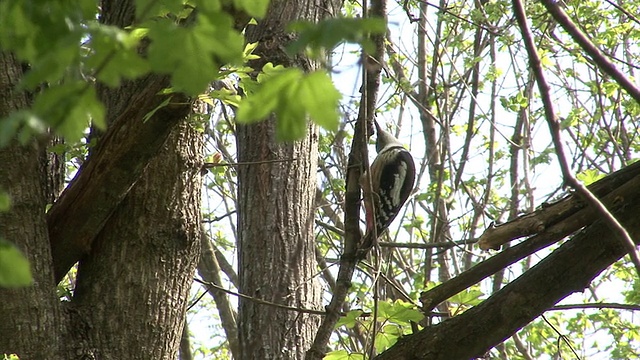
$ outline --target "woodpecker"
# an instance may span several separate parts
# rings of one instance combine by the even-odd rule
[[[361,179],[361,185],[364,191],[364,201],[366,217],[366,232],[361,248],[365,252],[372,247],[375,242],[393,221],[408,198],[413,188],[415,180],[415,166],[414,161],[409,151],[405,149],[400,141],[391,134],[380,127],[378,123],[374,120],[376,131],[376,146],[377,156],[374,160],[369,170],[364,173]],[[371,179],[370,184],[368,178],[368,172]]]

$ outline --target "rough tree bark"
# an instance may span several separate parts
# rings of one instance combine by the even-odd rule
[[[108,220],[92,244],[91,253],[80,261],[73,303],[72,327],[87,330],[76,334],[76,343],[83,347],[75,353],[90,353],[103,359],[129,358],[134,359],[175,359],[182,331],[186,301],[197,263],[200,246],[200,201],[203,136],[183,120],[189,110],[188,104],[160,109],[167,122],[176,124],[163,147]],[[160,76],[149,77],[126,83],[118,89],[102,89],[101,98],[108,108],[108,120],[112,126],[120,126],[124,114],[129,115],[132,108],[144,109],[126,120],[135,124],[157,122],[158,118],[142,121],[146,108],[154,102],[156,91],[149,93],[143,89],[168,86],[168,80]],[[105,2],[102,19],[107,23],[123,27],[132,23],[134,13],[121,10],[131,9],[132,1]],[[102,142],[116,141],[107,134],[97,141]],[[160,134],[155,134],[157,141],[162,141]],[[140,98],[135,97],[141,93],[148,96]],[[120,143],[130,143],[123,139]]]
[[[80,262],[73,308],[72,327],[86,329],[85,333],[77,333],[77,343],[90,346],[83,349],[102,359],[175,359],[182,331],[187,298],[199,255],[201,174],[199,170],[202,163],[200,134],[184,122],[174,131],[161,153],[154,159],[145,173],[118,208],[95,241],[90,254]]]
[[[248,126],[238,126],[237,135],[238,161],[238,184],[239,207],[238,211],[240,291],[255,298],[298,307],[319,309],[321,292],[314,276],[316,269],[313,228],[318,144],[316,126],[310,125],[305,139],[292,143],[282,143],[275,140],[275,118],[266,121]],[[241,359],[302,359],[318,327],[319,317],[265,306],[240,298],[239,311],[239,331]],[[267,14],[258,25],[247,30],[247,42],[261,42],[256,51],[261,58],[250,65],[255,69],[261,69],[266,62],[288,66],[296,66],[308,70],[316,66],[301,57],[292,60],[284,51],[284,47],[292,38],[283,28],[294,19],[316,21],[339,12],[339,1],[305,0],[273,0]]]
[[[202,137],[184,120],[191,107],[182,97],[179,104],[166,106],[145,122],[143,116],[167,99],[157,95],[157,90],[170,86],[166,76],[151,75],[142,79],[128,82],[120,88],[101,92],[111,126],[99,141],[99,148],[118,150],[118,145],[137,143],[140,148],[155,140],[156,149],[133,149],[127,156],[106,158],[98,170],[108,181],[86,181],[83,189],[75,194],[80,197],[91,193],[100,195],[116,188],[120,191],[115,200],[100,202],[100,197],[86,197],[81,213],[73,212],[79,208],[74,205],[52,217],[59,219],[80,216],[94,225],[84,242],[77,242],[79,232],[85,236],[87,232],[67,223],[64,227],[65,235],[58,244],[70,247],[61,257],[74,253],[71,258],[63,259],[63,266],[59,267],[60,256],[52,256],[44,213],[45,197],[44,147],[34,143],[24,146],[15,144],[0,150],[0,186],[10,193],[14,204],[9,212],[0,214],[0,235],[14,243],[28,256],[35,279],[34,286],[15,290],[0,289],[0,324],[0,352],[16,353],[23,359],[64,359],[87,358],[114,359],[175,359],[182,330],[187,295],[191,285],[200,247],[200,199],[202,155]],[[14,88],[21,75],[19,64],[10,55],[2,54],[0,58],[0,117],[27,106],[27,98]],[[101,6],[103,21],[120,26],[127,26],[135,15],[134,1],[105,1]],[[72,302],[59,303],[53,273],[55,267],[58,280],[70,265],[81,256],[76,287]],[[161,134],[151,131],[141,138],[138,125],[155,126],[158,120],[166,121]],[[68,192],[59,199],[60,203],[71,201]],[[49,230],[59,222],[50,219]],[[87,161],[87,167],[97,159],[92,156]],[[131,172],[121,171],[124,164]],[[136,150],[146,153],[137,157]],[[111,130],[119,136],[108,136]]]
[[[101,86],[98,89],[107,111],[107,117],[110,127],[101,137],[89,160],[84,163],[79,173],[48,213],[49,232],[53,258],[55,280],[59,281],[78,260],[91,249],[93,240],[149,164],[150,160],[157,154],[171,132],[189,111],[188,100],[176,94],[170,104],[157,109],[167,97],[157,96],[158,92],[170,86],[169,76],[151,74],[143,78],[133,81],[126,81],[117,89],[112,89]],[[102,11],[100,18],[102,22],[123,28],[133,23],[135,16],[134,1],[126,0],[101,2]],[[151,121],[132,121],[132,119],[140,119],[157,108]]]
[[[7,351],[23,354],[25,359],[60,358],[59,325],[61,314],[50,262],[51,254],[48,244],[47,228],[44,210],[46,205],[45,192],[44,150],[40,143],[32,142],[23,146],[15,142],[0,150],[0,190],[7,192],[11,198],[12,206],[9,212],[0,213],[0,237],[15,244],[26,256],[30,263],[34,279],[34,286],[15,289],[0,289],[0,353]],[[28,97],[23,93],[14,91],[22,73],[19,62],[10,54],[0,53],[0,118],[6,117],[9,113],[29,106]]]

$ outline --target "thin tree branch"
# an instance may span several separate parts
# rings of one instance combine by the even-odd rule
[[[203,168],[206,169],[215,167],[234,166],[254,165],[261,164],[273,163],[292,162],[298,160],[297,158],[290,158],[286,159],[278,159],[258,161],[245,162],[229,163],[221,163],[207,162],[203,164]]]
[[[209,287],[226,293],[232,295],[251,301],[255,303],[292,311],[309,314],[316,315],[328,315],[325,311],[303,308],[290,306],[276,303],[260,299],[244,294],[230,290],[226,289],[211,282],[208,282],[197,278],[193,280],[208,287]]]
[[[240,355],[240,344],[238,336],[237,323],[237,316],[225,293],[215,288],[208,288],[207,291],[214,299],[227,340],[229,344],[229,348],[234,358],[238,359]],[[216,285],[221,288],[222,280],[220,274],[222,271],[218,262],[215,252],[208,235],[203,227],[201,234],[201,253],[200,260],[198,264],[198,272],[200,276],[208,282]]]
[[[188,323],[186,317],[185,318],[183,324],[183,331],[181,337],[179,351],[179,360],[193,360],[193,354],[191,350],[191,346],[190,339]]]
[[[625,304],[615,303],[593,303],[589,304],[577,304],[557,305],[547,310],[550,311],[560,311],[582,309],[602,309],[606,308],[611,309],[627,310],[634,311],[640,311],[640,305]]]
[[[541,317],[547,325],[553,329],[555,333],[559,336],[558,345],[558,349],[560,346],[560,340],[564,341],[569,348],[570,348],[576,359],[580,359],[579,355],[576,352],[572,344],[571,343],[569,338],[558,330],[556,326],[554,326],[543,314]]]
[[[214,223],[224,219],[225,218],[236,213],[238,211],[234,210],[229,212],[228,212],[225,214],[209,219],[202,219],[203,223]]]
[[[383,248],[397,248],[420,249],[427,249],[440,248],[447,249],[458,246],[472,244],[477,243],[478,239],[467,239],[469,240],[451,241],[447,242],[425,243],[412,243],[390,242],[379,242],[379,246]]]
[[[228,278],[233,286],[237,288],[239,287],[239,279],[237,273],[234,268],[231,264],[226,258],[220,249],[214,243],[210,243],[214,250],[214,252],[218,265]]]
[[[533,36],[528,26],[524,7],[521,0],[513,0],[514,13],[518,24],[520,28],[528,55],[530,64],[535,75],[543,104],[545,115],[550,131],[565,183],[575,189],[585,201],[595,208],[611,228],[616,236],[622,241],[640,277],[640,256],[636,250],[636,246],[627,231],[596,197],[580,182],[574,177],[567,163],[560,134],[560,123],[554,111],[549,89],[535,45],[533,41]],[[571,22],[558,5],[547,0],[542,1],[556,19],[583,47],[603,70],[613,77],[640,103],[640,91],[610,63],[596,57],[599,51]]]
[[[525,360],[533,360],[533,357],[530,355],[528,350],[526,346],[522,341],[518,335],[517,333],[512,336],[512,338],[516,347],[521,354]]]

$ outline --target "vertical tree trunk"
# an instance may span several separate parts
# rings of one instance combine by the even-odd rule
[[[202,135],[184,122],[173,132],[160,155],[153,160],[142,179],[137,183],[113,215],[94,244],[91,254],[80,262],[76,290],[73,301],[75,311],[79,316],[74,317],[74,327],[86,329],[86,333],[78,335],[101,352],[97,356],[102,359],[175,359],[182,331],[187,297],[194,274],[200,247],[200,212],[202,149]]]
[[[318,144],[316,127],[309,124],[307,136],[302,140],[292,143],[280,143],[276,141],[274,127],[276,119],[271,118],[267,121],[249,126],[238,126],[237,141],[239,166],[238,173],[239,210],[238,214],[240,291],[259,299],[302,308],[319,308],[321,297],[320,288],[314,277],[316,270],[313,227]],[[239,334],[242,359],[302,359],[316,332],[320,320],[315,316],[267,306],[240,298],[239,319]],[[262,57],[251,66],[260,70],[266,61],[287,66],[299,66],[307,70],[312,66],[307,60],[299,58],[296,64],[283,50],[290,38],[283,28],[294,19],[316,21],[338,10],[339,1],[295,0],[276,0],[271,2],[267,16],[247,31],[247,42],[260,42],[256,53]]]
[[[19,354],[23,359],[35,359],[60,358],[61,343],[58,339],[61,322],[51,265],[51,255],[48,240],[45,213],[45,164],[44,151],[34,140],[23,147],[16,142],[0,149],[0,190],[9,194],[12,202],[11,210],[0,214],[0,238],[15,244],[25,255],[29,261],[34,279],[34,285],[28,287],[15,289],[0,288],[0,334],[12,334],[12,336],[0,335],[0,355],[4,352]],[[0,52],[0,119],[12,112],[24,108],[29,104],[25,94],[14,89],[22,74],[19,62],[12,55]]]
[[[200,209],[202,180],[200,171],[203,161],[203,135],[195,130],[190,121],[184,121],[174,129],[160,152],[150,163],[143,174],[114,212],[92,245],[91,252],[80,261],[76,287],[72,304],[72,336],[77,347],[76,352],[103,359],[175,359],[183,330],[186,301],[197,264],[200,246]],[[135,106],[136,95],[151,87],[166,87],[170,84],[165,77],[150,75],[133,81],[124,81],[118,89],[100,87],[100,96],[107,109],[107,120],[110,124],[131,106]],[[123,28],[134,22],[135,5],[133,0],[101,1],[102,11],[100,21]],[[186,118],[190,107],[169,105],[158,110],[177,120]],[[175,94],[172,103],[189,101]],[[133,117],[130,122],[147,121]],[[157,121],[158,113],[148,121]]]
[[[313,196],[315,192],[315,171],[317,163],[317,136],[315,127],[310,126],[308,136],[303,140],[293,144],[275,143],[273,121],[238,128],[239,162],[283,160],[278,162],[241,166],[239,170],[240,287],[242,292],[256,298],[276,303],[305,308],[318,308],[320,301],[320,290],[314,278],[315,261],[312,226],[313,222]],[[262,305],[246,300],[241,300],[239,318],[241,359],[301,359],[319,323],[317,317]]]

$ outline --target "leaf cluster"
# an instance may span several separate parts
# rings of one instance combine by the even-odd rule
[[[244,60],[244,37],[235,27],[233,19],[223,6],[232,6],[255,17],[264,16],[269,0],[250,1],[196,1],[189,3],[179,0],[136,0],[136,18],[125,28],[107,25],[98,20],[98,8],[93,1],[35,1],[20,0],[0,3],[0,50],[12,52],[27,68],[19,88],[32,92],[36,98],[31,108],[12,113],[0,124],[0,146],[16,136],[23,142],[51,128],[71,142],[77,141],[90,123],[102,129],[105,125],[105,110],[96,93],[95,86],[98,82],[114,88],[123,81],[137,78],[152,73],[170,75],[174,91],[195,95],[205,90],[210,82],[224,75],[219,71],[225,64],[241,64]]]

